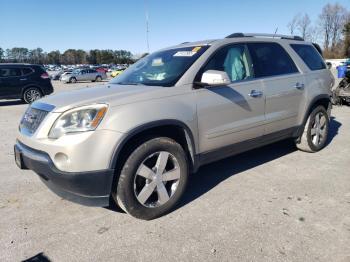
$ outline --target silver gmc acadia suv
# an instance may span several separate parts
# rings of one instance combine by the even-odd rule
[[[319,46],[306,42],[300,37],[278,35],[234,33],[223,39],[197,42],[186,42],[151,54],[140,60],[106,85],[61,93],[43,98],[31,104],[20,122],[18,136],[15,146],[15,161],[20,168],[33,170],[52,191],[65,198],[82,204],[94,206],[107,206],[113,201],[129,214],[137,218],[147,220],[156,218],[171,211],[184,194],[190,173],[196,172],[199,166],[248,150],[291,137],[299,149],[308,152],[316,152],[325,147],[329,130],[331,106],[330,102],[331,88],[334,84],[334,79],[324,62]]]

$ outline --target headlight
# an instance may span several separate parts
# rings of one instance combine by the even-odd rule
[[[64,113],[56,120],[49,133],[49,138],[56,139],[66,134],[71,133],[83,132],[87,131],[91,131],[95,130],[100,123],[104,116],[107,110],[108,105],[104,104],[94,104],[96,105],[85,106],[69,110]]]

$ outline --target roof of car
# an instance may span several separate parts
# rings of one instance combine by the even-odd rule
[[[234,33],[229,35],[224,38],[218,39],[212,39],[193,42],[184,42],[180,44],[171,47],[165,48],[168,49],[183,47],[188,47],[197,46],[212,45],[213,43],[222,42],[226,42],[230,40],[241,40],[243,39],[248,40],[246,39],[252,40],[250,39],[259,40],[287,41],[300,42],[304,42],[303,38],[299,36],[285,35],[276,34],[254,33]]]
[[[0,66],[10,66],[15,67],[19,66],[17,67],[21,66],[19,67],[28,66],[42,66],[37,64],[21,63],[0,63]]]

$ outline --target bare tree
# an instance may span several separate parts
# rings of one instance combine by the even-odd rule
[[[323,7],[322,12],[319,17],[322,30],[323,30],[324,38],[324,49],[327,50],[329,49],[331,35],[332,25],[332,9],[333,9],[331,4],[328,4]]]
[[[322,12],[319,17],[321,26],[324,36],[324,47],[327,51],[330,47],[333,51],[339,41],[345,23],[347,11],[344,7],[338,4],[330,5],[332,4],[328,4],[323,7]]]
[[[289,30],[291,35],[294,35],[294,33],[297,27],[299,14],[297,14],[297,16],[296,14],[290,22],[289,22],[287,26]]]
[[[308,31],[307,38],[306,36],[305,40],[315,43],[319,43],[320,41],[321,30],[320,29],[318,26],[310,26],[310,27]]]
[[[338,4],[335,4],[333,7],[333,13],[332,32],[332,49],[333,51],[338,42],[341,36],[346,20],[347,11],[346,10],[344,7]]]
[[[297,28],[299,31],[301,35],[304,39],[307,39],[309,35],[310,32],[309,32],[311,24],[311,21],[308,14],[305,13],[305,14],[298,19],[297,24]]]

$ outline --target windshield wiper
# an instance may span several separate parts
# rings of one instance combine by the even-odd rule
[[[114,84],[127,85],[144,85],[142,83],[132,82],[118,82],[120,83],[116,83]]]

